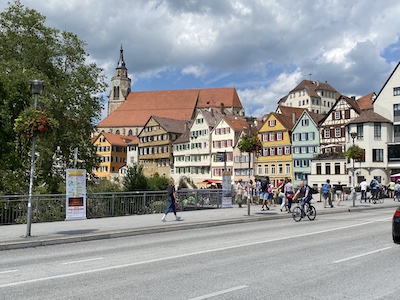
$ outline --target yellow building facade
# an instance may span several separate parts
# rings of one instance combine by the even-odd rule
[[[291,131],[293,127],[293,122],[290,117],[289,117],[275,113],[271,113],[268,117],[263,125],[258,132],[258,136],[263,146],[261,153],[258,157],[256,162],[257,168],[257,177],[263,177],[268,176],[273,183],[276,188],[278,183],[287,177],[293,181],[293,171],[291,137]]]

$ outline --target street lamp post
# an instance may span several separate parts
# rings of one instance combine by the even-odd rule
[[[355,207],[355,200],[356,196],[355,189],[355,173],[354,158],[352,158],[352,186],[351,191],[352,193],[353,207]],[[353,146],[354,148],[355,144],[354,141],[357,136],[357,133],[355,132],[351,132],[350,135],[352,139]]]
[[[31,160],[30,169],[30,176],[29,191],[29,195],[27,213],[27,224],[26,237],[32,236],[31,235],[31,230],[32,212],[32,208],[33,186],[34,177],[35,159],[35,149],[36,139],[33,135],[32,140]],[[30,86],[31,90],[31,91],[34,95],[34,109],[37,109],[38,103],[38,98],[44,89],[45,83],[39,80],[35,80],[31,81],[28,81],[28,85]]]

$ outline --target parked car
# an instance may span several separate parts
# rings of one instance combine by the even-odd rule
[[[392,226],[392,232],[393,242],[396,243],[400,243],[400,206],[399,206],[394,213],[393,217]]]

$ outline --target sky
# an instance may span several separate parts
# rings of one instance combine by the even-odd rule
[[[140,91],[235,87],[247,115],[259,117],[276,109],[277,102],[304,79],[327,82],[341,94],[359,97],[373,92],[378,93],[400,60],[400,0],[375,1],[369,0],[352,1],[344,0],[132,0],[21,0],[22,5],[36,10],[46,17],[47,26],[74,33],[87,44],[85,49],[89,55],[88,62],[94,62],[103,69],[108,83],[115,72],[122,43],[129,76],[132,80],[131,91]],[[0,0],[0,11],[6,9],[8,0]],[[105,99],[109,92],[105,91]]]

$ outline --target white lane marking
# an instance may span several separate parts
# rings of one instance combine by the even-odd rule
[[[332,262],[335,263],[339,263],[347,261],[354,259],[355,259],[372,254],[384,251],[393,248],[391,247],[388,247],[384,248],[376,250],[369,252],[354,256],[339,260]]]
[[[216,252],[223,251],[256,245],[264,244],[273,242],[286,240],[294,238],[300,238],[313,235],[346,229],[354,227],[364,226],[368,224],[384,221],[392,218],[387,218],[379,220],[366,222],[324,230],[320,231],[304,233],[304,234],[279,238],[270,240],[256,242],[239,245],[229,246],[223,248],[219,248],[184,254],[150,260],[132,263],[101,268],[66,274],[57,275],[48,277],[39,278],[16,282],[0,285],[0,288],[15,286],[31,283],[63,278],[94,273],[118,269],[140,265],[151,263],[164,261],[186,257]]]
[[[73,264],[87,262],[92,261],[105,259],[101,257],[97,258],[93,258],[84,260],[74,261],[67,262],[61,263],[64,265]]]
[[[201,296],[194,298],[188,299],[191,300],[199,300],[211,298],[216,296],[229,293],[240,289],[246,288],[249,286],[243,285],[241,286],[239,286],[224,290],[216,292]]]
[[[0,271],[0,274],[12,273],[13,272],[18,272],[18,270],[7,270],[5,271]]]

